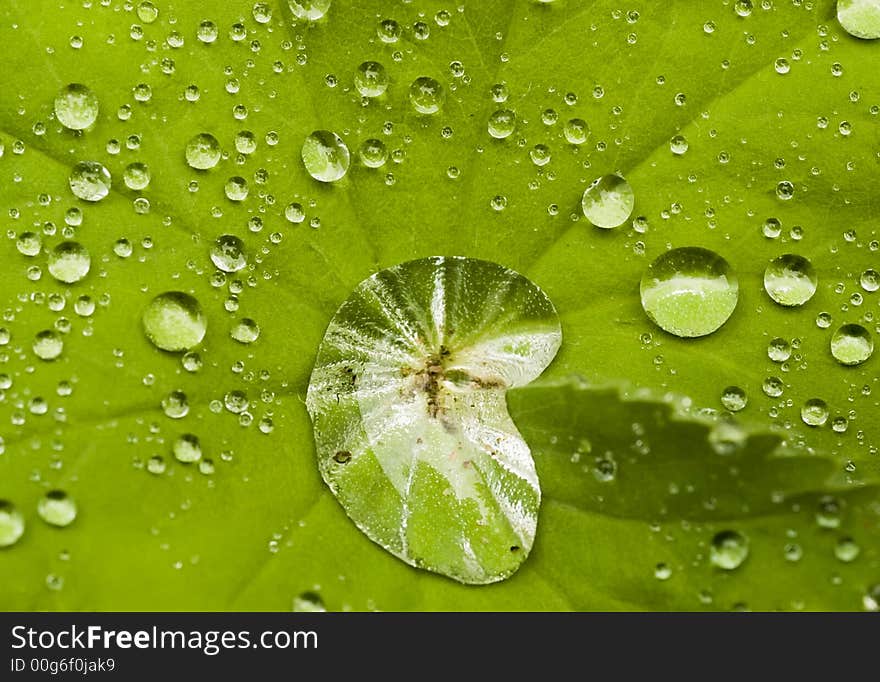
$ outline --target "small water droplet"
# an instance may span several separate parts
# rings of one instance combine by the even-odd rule
[[[823,400],[818,398],[814,398],[806,401],[801,409],[801,417],[804,423],[810,426],[816,427],[824,425],[827,421],[829,414],[827,403]]]
[[[831,339],[830,346],[832,355],[840,364],[851,366],[857,365],[866,361],[873,355],[874,343],[870,333],[865,327],[857,324],[846,324],[836,330]]]
[[[380,168],[387,162],[387,149],[385,143],[378,139],[371,138],[364,141],[359,147],[358,154],[361,161],[367,168]]]
[[[850,537],[841,537],[835,545],[834,552],[835,556],[840,562],[849,563],[853,561],[859,556],[861,549],[854,539]]]
[[[727,530],[718,533],[713,537],[710,549],[710,560],[713,565],[724,570],[734,570],[743,564],[749,554],[749,544],[747,538],[737,531]]]
[[[674,154],[678,156],[684,155],[689,150],[689,142],[684,136],[679,134],[670,139],[670,151]]]
[[[772,339],[768,346],[767,353],[769,358],[774,362],[780,363],[789,360],[791,356],[791,344],[786,340],[780,337]]]
[[[77,83],[71,83],[63,88],[56,97],[54,103],[54,110],[56,118],[62,125],[71,130],[84,130],[92,126],[98,117],[99,109],[99,102],[97,97],[87,86]]]
[[[769,296],[777,303],[783,306],[790,307],[803,305],[812,298],[816,291],[818,282],[817,276],[811,262],[802,256],[791,254],[784,254],[771,261],[764,272],[764,287]]]
[[[354,80],[355,86],[361,96],[371,98],[378,97],[385,93],[387,89],[389,81],[385,67],[381,63],[373,61],[366,61],[359,65],[355,73]]]
[[[590,126],[585,120],[578,118],[573,118],[568,121],[564,127],[563,132],[566,141],[574,145],[581,145],[585,143],[590,133]]]
[[[491,114],[488,121],[488,132],[493,138],[502,139],[509,137],[514,131],[516,127],[516,116],[515,112],[509,109],[500,109]]]
[[[185,463],[190,463],[195,462],[201,459],[202,453],[200,442],[198,437],[192,434],[183,434],[173,441],[172,451],[175,458],[179,461]]]
[[[292,610],[295,612],[325,612],[326,608],[322,599],[317,593],[310,591],[306,591],[294,598]]]
[[[618,227],[627,221],[632,213],[635,199],[633,190],[627,181],[621,176],[614,174],[609,174],[596,178],[585,191],[582,200],[582,208],[585,215],[592,224],[598,227],[608,229]]]
[[[48,361],[57,359],[62,353],[64,344],[63,340],[59,334],[52,330],[45,330],[36,334],[32,348],[34,352],[40,359]]]
[[[69,177],[69,185],[72,192],[75,196],[85,201],[96,202],[106,197],[109,193],[112,181],[110,173],[101,163],[94,161],[81,161],[74,166]]]
[[[65,491],[59,490],[50,490],[38,502],[37,510],[40,517],[48,524],[59,527],[65,527],[71,524],[75,519],[77,515],[77,506],[75,502]]]
[[[335,133],[327,130],[317,130],[307,136],[303,144],[301,154],[303,162],[308,173],[316,180],[323,182],[335,182],[346,176],[350,163],[350,152],[344,141]]]
[[[741,388],[737,386],[728,386],[723,390],[721,397],[721,403],[726,409],[732,412],[738,412],[745,408],[748,402],[746,392]]]
[[[841,525],[842,517],[842,504],[839,499],[829,495],[820,498],[817,509],[816,516],[817,523],[820,527],[828,529],[836,529]]]
[[[165,415],[173,419],[179,419],[185,417],[189,412],[189,405],[187,396],[183,391],[175,390],[162,399],[161,404],[162,409]]]
[[[436,80],[430,77],[423,76],[416,79],[411,85],[409,91],[409,99],[416,111],[419,113],[428,115],[437,113],[443,106],[445,99],[445,90],[441,84]]]
[[[59,244],[50,252],[48,260],[48,271],[58,281],[70,284],[81,281],[89,271],[91,262],[90,256],[87,250],[79,242],[67,241]]]
[[[260,337],[260,327],[253,319],[247,318],[242,318],[230,331],[231,338],[243,344],[249,344],[254,342]]]
[[[0,499],[0,548],[4,547],[8,547],[16,543],[24,533],[25,527],[24,517],[10,501]]]
[[[720,328],[732,314],[738,302],[738,282],[727,261],[712,251],[696,247],[684,247],[666,252],[656,259],[642,277],[640,288],[642,306],[649,318],[665,331],[681,337],[697,337],[709,334]]]
[[[193,169],[202,170],[207,170],[215,167],[220,160],[222,155],[221,148],[218,140],[212,135],[208,133],[200,133],[189,140],[185,149],[185,156],[187,164]]]
[[[157,296],[152,300],[143,313],[142,322],[146,335],[155,346],[161,349],[174,352],[188,350],[200,343],[205,336],[207,323],[198,300],[186,293],[177,291],[170,291]]]
[[[227,273],[232,273],[240,271],[247,265],[247,261],[244,250],[245,249],[243,241],[236,236],[226,234],[217,238],[213,244],[210,251],[210,258],[214,265],[220,270]]]

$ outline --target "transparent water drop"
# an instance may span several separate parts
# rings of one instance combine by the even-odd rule
[[[305,218],[305,213],[301,204],[296,202],[294,202],[289,204],[285,209],[285,218],[290,222],[294,224],[298,224],[303,222]]]
[[[20,254],[30,257],[38,256],[42,248],[42,239],[40,235],[34,232],[28,231],[21,233],[18,237],[16,243],[16,247]]]
[[[871,334],[865,327],[857,324],[847,324],[838,328],[833,335],[830,342],[832,356],[841,364],[851,366],[858,365],[868,360],[873,354],[874,344]]]
[[[52,330],[44,330],[36,334],[32,347],[34,353],[41,359],[47,361],[55,360],[61,355],[64,346],[64,342],[61,336],[56,332]]]
[[[380,168],[386,163],[388,155],[386,145],[379,139],[371,138],[364,141],[359,147],[358,154],[361,161],[367,168]]]
[[[8,547],[16,543],[23,535],[25,528],[25,524],[24,517],[12,503],[6,500],[0,499],[0,548]]]
[[[139,191],[148,188],[151,179],[151,175],[149,169],[145,164],[139,162],[135,162],[128,165],[125,169],[123,175],[124,184],[131,190]]]
[[[388,44],[396,43],[400,38],[402,31],[399,23],[392,19],[384,19],[379,22],[376,31],[377,35],[382,42]]]
[[[224,192],[229,200],[237,202],[245,200],[249,193],[249,187],[247,182],[243,177],[237,176],[233,176],[228,179],[224,186]]]
[[[829,414],[827,403],[823,400],[818,398],[814,398],[806,401],[801,409],[801,417],[804,423],[810,426],[816,427],[824,425],[827,421]]]
[[[325,612],[326,608],[322,599],[316,592],[307,591],[302,593],[293,599],[293,605],[292,610],[295,612]]]
[[[499,139],[503,139],[508,137],[516,130],[516,116],[515,112],[509,109],[499,109],[490,115],[487,126],[489,134],[494,138]]]
[[[66,241],[58,244],[49,254],[47,269],[56,280],[69,284],[81,281],[89,273],[91,262],[90,255],[83,245],[73,241]]]
[[[788,201],[793,197],[795,189],[793,184],[789,181],[780,181],[777,185],[776,190],[776,194],[778,198],[784,201]]]
[[[735,570],[746,560],[749,554],[749,546],[748,539],[738,531],[726,530],[718,533],[713,537],[710,549],[710,560],[713,565],[724,570]]]
[[[288,0],[288,6],[294,17],[301,20],[314,21],[322,19],[328,11],[331,4],[331,0]]]
[[[188,350],[200,343],[205,336],[207,323],[198,300],[186,293],[177,291],[169,291],[155,297],[144,311],[142,319],[144,331],[152,343],[160,349],[175,352]]]
[[[634,208],[634,193],[628,182],[621,176],[614,174],[602,176],[593,181],[585,191],[582,200],[582,210],[589,221],[597,227],[608,229],[617,227],[628,221]]]
[[[158,18],[159,11],[155,4],[149,0],[144,0],[138,4],[136,12],[139,20],[146,24],[151,24]]]
[[[640,288],[642,306],[649,318],[665,331],[680,337],[697,337],[709,334],[720,328],[729,318],[738,303],[738,281],[726,260],[714,252],[696,247],[685,247],[666,252],[655,260],[642,277]]]
[[[746,407],[748,401],[746,392],[741,388],[737,386],[728,386],[723,391],[721,397],[721,403],[726,409],[732,412],[736,412],[740,411]]]
[[[753,7],[751,0],[736,0],[734,4],[734,10],[737,15],[741,17],[747,17],[751,15]]]
[[[551,151],[545,144],[537,144],[529,151],[530,158],[534,165],[541,167],[546,165],[550,162],[552,157]]]
[[[689,142],[684,136],[679,134],[670,139],[670,151],[674,154],[678,156],[684,155],[689,150]]]
[[[654,569],[654,576],[657,580],[664,581],[668,580],[672,575],[672,568],[667,564],[662,562],[657,564]]]
[[[814,269],[810,261],[802,256],[791,254],[784,254],[771,261],[764,272],[764,287],[769,296],[777,303],[783,306],[792,307],[803,305],[812,298],[817,289],[818,279]]]
[[[166,463],[163,457],[159,455],[155,455],[148,460],[146,467],[148,472],[155,475],[160,475],[164,473],[167,467]]]
[[[437,113],[442,107],[445,101],[446,93],[442,85],[436,80],[430,77],[424,76],[416,79],[411,85],[409,91],[409,98],[412,105],[418,113],[429,115]]]
[[[58,527],[65,527],[71,524],[75,519],[77,515],[77,506],[74,500],[63,490],[49,490],[39,501],[37,507],[38,515],[48,524]]]
[[[880,611],[880,583],[877,583],[867,589],[862,600],[864,611],[875,612]]]
[[[840,562],[849,563],[855,560],[861,554],[861,548],[853,538],[849,537],[843,537],[839,539],[834,548],[834,555]]]
[[[174,440],[172,447],[172,451],[175,458],[179,461],[185,463],[197,462],[202,456],[202,451],[199,438],[192,434],[183,434]]]
[[[242,318],[230,331],[231,338],[243,344],[249,344],[254,342],[259,338],[260,332],[260,327],[252,318]]]
[[[868,40],[880,38],[880,3],[876,0],[837,0],[837,17],[841,26],[846,32],[855,37]]]
[[[303,144],[301,155],[307,172],[315,179],[322,182],[335,182],[344,177],[348,170],[350,163],[350,152],[344,141],[335,133],[327,130],[318,130],[307,136]]]
[[[373,61],[367,61],[360,64],[355,73],[354,80],[355,86],[360,95],[364,97],[373,98],[378,97],[385,93],[388,87],[389,81],[386,69],[381,63]]]
[[[180,419],[186,416],[189,412],[189,405],[187,396],[183,391],[175,390],[162,399],[161,406],[164,413],[167,417],[174,419]]]
[[[567,122],[563,129],[563,134],[567,142],[574,145],[581,145],[585,143],[590,133],[590,126],[585,120],[578,118],[573,118]]]
[[[867,269],[860,275],[860,284],[863,289],[868,292],[876,292],[880,287],[880,272],[873,269]]]
[[[112,182],[111,174],[107,168],[97,161],[83,161],[77,163],[73,168],[69,177],[69,187],[75,196],[85,201],[96,202],[106,197],[109,193]]]
[[[817,509],[816,516],[817,523],[820,527],[828,529],[836,529],[841,525],[842,519],[842,504],[840,500],[833,496],[827,495],[820,498]]]
[[[189,140],[185,148],[185,156],[187,164],[192,168],[199,170],[207,170],[215,167],[220,160],[222,155],[220,144],[216,137],[208,133],[200,133]]]
[[[220,270],[227,273],[231,273],[238,272],[247,266],[247,260],[245,254],[245,247],[243,241],[236,236],[227,234],[219,236],[212,245],[210,251],[210,258],[214,265]]]
[[[788,341],[780,337],[775,337],[768,345],[767,353],[769,358],[774,362],[780,363],[789,360],[792,352],[791,345]]]
[[[62,125],[71,130],[84,130],[94,125],[99,113],[99,101],[97,97],[87,86],[77,83],[71,83],[64,87],[57,95],[54,102],[54,110],[56,118]]]

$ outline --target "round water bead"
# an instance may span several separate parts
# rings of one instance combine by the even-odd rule
[[[111,175],[107,168],[97,161],[81,161],[74,166],[69,177],[69,185],[72,192],[75,196],[85,201],[96,202],[106,197],[109,193],[112,182]]]
[[[123,176],[124,184],[131,190],[139,191],[147,188],[151,179],[151,175],[149,169],[145,164],[139,162],[135,162],[130,164],[125,168]]]
[[[566,141],[574,145],[580,145],[585,143],[590,133],[590,128],[588,123],[582,119],[575,118],[569,120],[564,127],[563,132]]]
[[[75,519],[77,515],[77,506],[75,502],[65,491],[59,490],[49,490],[38,502],[37,510],[40,517],[48,524],[58,527],[65,527],[71,524]]]
[[[71,83],[63,88],[56,97],[54,103],[54,110],[56,118],[62,125],[71,130],[84,130],[93,125],[97,118],[99,111],[99,102],[97,97],[87,86],[77,83]]]
[[[741,566],[748,556],[749,552],[749,546],[748,539],[738,531],[726,530],[718,533],[713,537],[710,549],[710,560],[713,565],[724,570],[733,570]]]
[[[852,366],[860,364],[868,360],[873,355],[874,345],[870,332],[863,326],[856,324],[847,324],[838,328],[831,338],[830,345],[832,355],[840,364]]]
[[[380,168],[386,163],[387,157],[387,152],[386,145],[379,139],[371,138],[363,141],[358,150],[358,154],[361,161],[367,168]]]
[[[867,269],[860,275],[860,284],[863,289],[868,292],[874,292],[880,290],[880,272],[873,269]]]
[[[634,208],[634,193],[628,182],[621,176],[614,174],[608,174],[600,177],[593,181],[583,194],[582,203],[582,210],[589,221],[597,227],[608,229],[617,227],[628,221]]]
[[[670,151],[674,154],[678,156],[684,155],[689,150],[689,142],[684,136],[679,134],[671,138],[670,143]]]
[[[843,29],[852,36],[863,39],[875,39],[880,38],[880,2],[876,0],[837,0],[837,18]]]
[[[47,270],[58,281],[70,284],[81,281],[90,270],[90,254],[79,242],[67,241],[57,245],[49,254]]]
[[[318,130],[307,136],[303,144],[301,154],[303,162],[308,173],[316,180],[328,183],[338,181],[346,175],[350,164],[350,152],[344,141],[335,133],[327,130]]]
[[[489,133],[493,138],[502,139],[509,137],[514,131],[516,127],[516,116],[515,112],[509,109],[499,109],[490,115],[487,128]]]
[[[220,270],[227,273],[233,273],[242,270],[247,264],[245,253],[245,247],[243,241],[239,238],[233,235],[222,235],[215,240],[211,247],[210,254],[211,261]]]
[[[443,106],[445,99],[445,90],[439,82],[431,77],[424,76],[418,78],[411,84],[409,92],[409,99],[415,109],[418,113],[429,115],[438,112]]]
[[[769,296],[777,303],[783,306],[790,307],[803,305],[812,298],[816,291],[818,280],[814,269],[810,261],[802,256],[791,254],[784,254],[771,261],[765,270],[764,279],[764,287]]]
[[[806,401],[801,409],[801,417],[804,423],[810,426],[816,427],[824,425],[827,421],[829,414],[827,403],[823,400],[818,398],[814,398]]]
[[[185,156],[187,164],[194,169],[205,170],[215,167],[220,160],[222,155],[220,144],[216,137],[208,133],[200,133],[189,140],[185,149]]]
[[[699,247],[683,247],[666,252],[654,261],[642,277],[640,288],[642,307],[653,322],[666,331],[680,337],[697,337],[709,334],[720,328],[729,318],[738,303],[738,281],[726,260],[714,252]]]
[[[243,344],[249,344],[254,342],[259,338],[260,332],[260,327],[252,318],[242,318],[230,331],[231,338]]]
[[[12,503],[6,500],[0,499],[0,548],[8,547],[16,543],[24,533],[25,527],[24,517]]]
[[[155,297],[143,312],[142,322],[146,335],[155,346],[163,350],[175,352],[188,350],[200,343],[205,336],[207,323],[200,304],[193,296],[180,291],[169,291]]]
[[[367,61],[360,64],[355,73],[354,80],[355,87],[361,96],[371,98],[378,97],[385,93],[389,84],[389,80],[386,69],[381,63],[373,61]]]
[[[198,437],[192,434],[183,434],[174,441],[172,445],[172,451],[175,458],[179,461],[185,463],[190,463],[195,462],[201,459],[202,453],[200,442]]]
[[[736,412],[740,411],[746,407],[748,401],[746,392],[741,388],[737,386],[728,386],[723,391],[721,397],[721,402],[724,407],[731,412]]]
[[[293,599],[292,612],[325,612],[326,608],[323,601],[320,596],[314,592],[308,591],[302,593]]]
[[[32,347],[35,354],[41,359],[47,361],[55,360],[61,355],[64,346],[64,342],[61,336],[56,332],[52,330],[44,330],[36,334]]]
[[[288,6],[294,17],[301,20],[316,21],[323,18],[331,5],[331,0],[288,0]]]

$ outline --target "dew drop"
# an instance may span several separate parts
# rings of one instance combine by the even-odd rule
[[[35,354],[42,360],[49,361],[57,359],[62,353],[64,344],[63,340],[59,334],[52,330],[45,330],[36,334],[32,347]]]
[[[685,247],[668,251],[655,260],[642,277],[640,288],[642,306],[649,318],[665,331],[680,337],[697,337],[709,334],[720,328],[728,319],[737,305],[739,288],[737,279],[726,260],[711,251],[696,247]]]
[[[862,600],[865,611],[874,612],[880,611],[880,583],[877,583],[867,589]]]
[[[837,559],[844,563],[849,563],[855,560],[861,552],[861,549],[854,539],[850,537],[842,537],[837,542],[834,549],[834,554]]]
[[[292,610],[295,612],[325,612],[326,608],[322,599],[316,592],[306,591],[294,598]]]
[[[76,83],[71,83],[63,88],[56,97],[54,103],[54,110],[56,118],[62,125],[71,130],[84,130],[93,125],[97,118],[99,111],[99,102],[97,97],[87,86]]]
[[[88,251],[79,242],[68,241],[59,243],[49,254],[47,269],[56,280],[69,284],[79,282],[86,276],[90,269],[91,261]]]
[[[801,417],[804,423],[809,426],[816,427],[824,425],[827,421],[829,414],[827,403],[823,400],[818,398],[814,398],[806,401],[801,409]]]
[[[387,149],[385,143],[378,139],[372,138],[363,141],[358,150],[358,155],[364,166],[375,169],[383,166],[387,160]]]
[[[217,139],[212,135],[208,133],[200,133],[189,140],[185,149],[185,156],[187,164],[192,168],[199,170],[206,170],[215,167],[220,160],[221,156],[221,148]]]
[[[224,186],[224,192],[229,200],[238,202],[246,199],[249,193],[249,189],[247,181],[243,178],[239,176],[233,176],[227,180]]]
[[[749,554],[749,546],[747,538],[737,531],[727,530],[718,533],[713,537],[710,549],[710,560],[713,565],[724,570],[734,570],[743,564]]]
[[[863,289],[868,292],[876,292],[880,287],[880,272],[873,269],[867,269],[860,275],[860,284]]]
[[[187,350],[199,344],[205,336],[207,323],[200,304],[193,296],[179,291],[170,291],[157,296],[152,300],[143,313],[142,322],[146,335],[155,346],[161,349],[174,352]]]
[[[745,408],[748,402],[746,393],[743,389],[737,386],[729,386],[723,390],[721,397],[721,402],[724,407],[731,412],[738,412]]]
[[[200,442],[198,437],[192,434],[183,434],[174,441],[172,445],[172,451],[175,458],[179,461],[185,463],[190,463],[195,462],[201,459],[202,453]]]
[[[244,244],[241,239],[233,235],[222,235],[215,240],[210,251],[210,258],[214,265],[220,270],[227,273],[233,273],[242,270],[247,264]]]
[[[350,163],[350,152],[344,141],[334,132],[323,130],[318,130],[307,136],[303,144],[301,155],[307,172],[316,180],[323,182],[335,182],[346,176]]]
[[[684,155],[689,150],[689,141],[682,135],[675,135],[670,141],[670,151],[674,154],[678,156]]]
[[[123,175],[124,184],[131,190],[139,191],[147,188],[151,179],[151,175],[149,169],[145,164],[139,162],[135,162],[128,165],[125,169]]]
[[[786,340],[780,337],[775,337],[768,345],[767,353],[770,360],[779,363],[787,361],[791,356],[791,344]]]
[[[442,85],[436,80],[430,77],[424,76],[416,79],[411,85],[409,91],[409,98],[412,105],[418,113],[429,115],[437,113],[443,106],[445,99],[445,91]]]
[[[300,203],[292,202],[286,207],[284,213],[286,219],[293,224],[298,224],[303,222],[305,218],[305,214],[302,206]]]
[[[783,306],[790,307],[803,305],[812,298],[816,291],[818,280],[814,269],[810,261],[804,257],[792,254],[784,254],[771,261],[764,272],[764,287],[769,296],[777,303]]]
[[[40,517],[47,523],[53,526],[60,527],[65,527],[71,524],[75,519],[77,515],[77,506],[74,500],[65,492],[61,490],[50,490],[38,502],[37,510]]]
[[[322,19],[327,12],[331,4],[331,0],[288,0],[288,6],[294,17],[301,20],[314,21]]]
[[[516,113],[509,109],[500,109],[491,114],[488,121],[488,132],[493,138],[502,139],[509,137],[514,131],[516,127]]]
[[[590,133],[590,128],[588,123],[582,119],[575,118],[569,120],[564,127],[563,132],[566,141],[574,145],[581,145],[585,143]]]
[[[875,39],[880,38],[880,3],[876,0],[837,0],[837,18],[843,29],[852,36],[863,39]]]
[[[613,174],[602,176],[593,181],[585,191],[582,200],[582,208],[585,215],[590,222],[597,227],[608,229],[620,226],[630,218],[634,205],[634,194],[630,185],[623,177]]]
[[[825,495],[819,501],[816,516],[816,522],[821,528],[832,529],[836,529],[841,525],[842,517],[842,508],[840,500],[830,495]]]
[[[189,412],[189,405],[187,396],[183,391],[175,390],[161,400],[161,406],[164,413],[167,417],[174,419],[179,419],[185,417]]]
[[[874,343],[870,333],[865,327],[857,324],[846,324],[837,329],[831,338],[830,345],[832,356],[841,364],[851,366],[857,365],[866,361],[873,355]]]
[[[379,97],[386,92],[389,81],[385,67],[381,63],[373,61],[367,61],[360,64],[355,73],[354,79],[355,87],[361,96],[371,98]]]
[[[789,181],[781,181],[777,184],[776,191],[776,195],[780,200],[787,201],[793,197],[795,189],[793,184]]]
[[[230,335],[232,339],[243,344],[249,344],[254,342],[259,338],[260,332],[260,327],[253,319],[247,318],[243,318],[230,330]]]
[[[18,237],[16,243],[16,247],[20,254],[30,257],[33,257],[39,254],[42,248],[42,239],[40,235],[33,232],[27,231],[21,233]]]
[[[83,161],[77,163],[73,168],[69,177],[69,185],[72,192],[75,196],[85,201],[96,202],[106,197],[109,193],[112,183],[110,172],[101,163],[94,161]]]
[[[4,547],[8,547],[16,543],[24,533],[25,527],[24,517],[10,501],[0,499],[0,548]]]

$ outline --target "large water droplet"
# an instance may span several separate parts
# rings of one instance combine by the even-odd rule
[[[683,337],[697,337],[709,334],[720,328],[728,319],[737,305],[738,297],[738,281],[726,260],[711,251],[696,247],[686,247],[668,251],[655,260],[642,277],[640,288],[642,305],[649,318],[667,332]]]
[[[25,527],[24,517],[10,501],[0,499],[0,547],[7,547],[16,543],[24,533]]]
[[[870,333],[865,327],[857,324],[848,324],[842,326],[833,334],[830,344],[832,356],[843,365],[857,365],[866,361],[873,355],[874,343]]]
[[[608,229],[618,227],[627,221],[632,213],[634,205],[634,193],[628,182],[619,175],[612,174],[598,177],[585,191],[582,200],[582,209],[588,220],[595,226]]]
[[[210,258],[214,265],[220,270],[227,273],[233,273],[241,270],[248,264],[244,252],[244,244],[241,239],[233,235],[222,235],[215,240],[210,251]]]
[[[331,4],[331,0],[288,0],[288,5],[294,17],[301,20],[316,21],[324,17]]]
[[[829,414],[827,403],[823,400],[818,398],[814,398],[806,401],[801,409],[801,417],[804,423],[810,426],[816,427],[824,425],[827,421]]]
[[[344,141],[334,132],[323,130],[318,130],[307,136],[303,144],[301,155],[306,169],[313,178],[322,182],[334,182],[340,180],[347,173],[350,163],[350,152]]]
[[[732,412],[738,412],[745,408],[748,402],[746,392],[741,388],[737,386],[729,386],[722,391],[721,401],[722,405],[728,410]]]
[[[710,559],[712,564],[724,570],[733,570],[739,567],[747,559],[749,552],[749,546],[747,538],[738,531],[726,530],[716,534],[713,538],[710,550]]]
[[[112,181],[110,171],[100,163],[93,161],[83,161],[77,163],[73,168],[69,177],[69,185],[72,192],[75,196],[85,201],[96,202],[107,196],[110,190]]]
[[[243,344],[248,344],[252,343],[258,339],[260,334],[260,327],[252,318],[242,318],[230,331],[231,338]]]
[[[373,61],[366,61],[359,65],[354,77],[355,86],[361,96],[372,98],[381,96],[387,90],[389,79],[385,68],[381,63]]]
[[[201,133],[191,138],[187,144],[185,150],[185,157],[188,165],[194,169],[205,170],[215,167],[221,158],[221,148],[217,139],[212,135],[208,133]]]
[[[811,299],[816,292],[818,280],[814,269],[810,261],[802,256],[791,254],[784,254],[771,261],[765,270],[764,279],[764,287],[769,296],[778,304],[789,307],[802,305]]]
[[[90,256],[87,250],[78,242],[68,241],[57,245],[49,255],[48,262],[48,271],[58,281],[66,283],[74,283],[83,279],[90,270]]]
[[[34,352],[40,359],[48,361],[57,359],[62,353],[64,344],[63,340],[59,334],[52,330],[45,330],[36,334],[32,348]]]
[[[439,111],[443,106],[445,99],[445,91],[442,85],[436,79],[424,76],[418,78],[411,84],[409,92],[409,97],[412,104],[416,111],[422,114],[433,114]]]
[[[187,350],[199,344],[205,336],[207,323],[200,304],[193,296],[179,291],[171,291],[156,296],[145,309],[142,320],[145,333],[154,345],[161,349],[174,352]]]
[[[844,563],[849,563],[855,560],[861,552],[861,548],[853,538],[849,537],[841,537],[838,541],[834,549],[835,558]]]
[[[516,114],[512,110],[506,109],[500,109],[490,115],[487,126],[489,134],[494,138],[499,139],[503,139],[509,137],[514,131],[516,127]]]
[[[172,445],[172,450],[175,458],[179,461],[185,463],[190,463],[198,461],[202,456],[202,451],[199,438],[192,434],[183,434],[174,441]]]
[[[74,130],[83,130],[89,128],[96,121],[99,111],[99,100],[87,86],[76,83],[71,83],[63,88],[56,97],[54,103],[55,118],[65,127]]]
[[[853,36],[862,39],[875,39],[880,38],[880,2],[876,0],[837,0],[837,18],[843,29]]]
[[[50,490],[42,497],[38,503],[37,510],[40,517],[48,524],[59,527],[64,527],[70,525],[75,519],[77,515],[77,506],[75,502],[65,491],[59,490]]]

